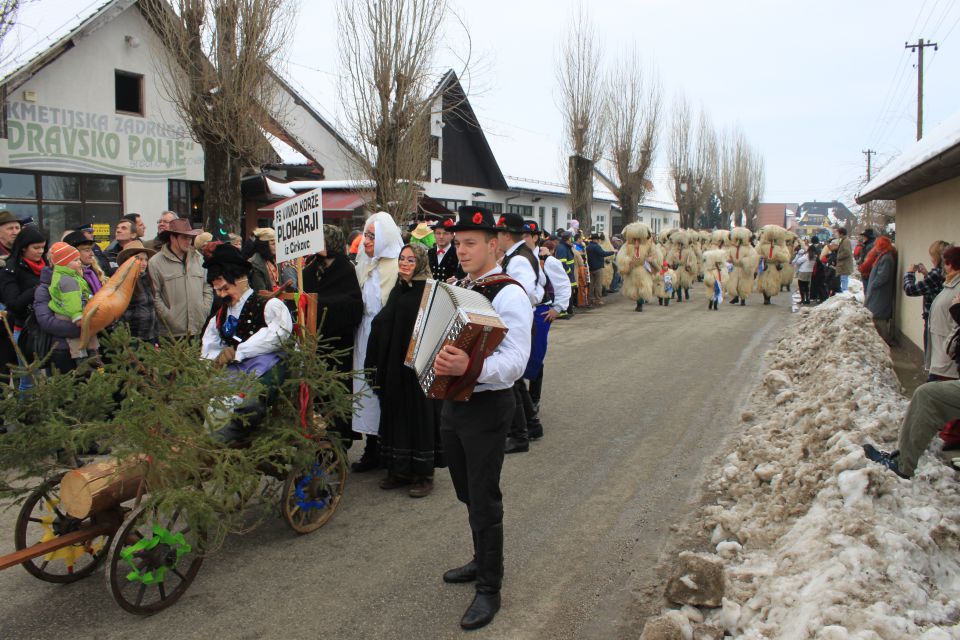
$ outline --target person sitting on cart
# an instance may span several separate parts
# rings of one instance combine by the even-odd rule
[[[247,416],[246,422],[239,417],[217,431],[214,437],[225,443],[232,443],[246,439],[252,429],[265,414],[266,407],[272,402],[285,375],[282,359],[282,342],[291,333],[293,326],[292,316],[279,298],[263,298],[249,286],[251,266],[233,245],[224,243],[217,246],[202,265],[207,271],[207,279],[216,294],[223,302],[218,311],[210,318],[202,335],[201,356],[230,371],[235,371],[255,375],[266,389],[266,397],[250,399],[237,408],[237,412]]]

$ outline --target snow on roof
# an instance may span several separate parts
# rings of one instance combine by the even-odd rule
[[[568,196],[570,194],[568,186],[562,183],[514,176],[505,176],[508,188],[511,190],[528,191],[564,196]],[[595,182],[594,187],[594,199],[603,201],[616,202],[616,197],[607,189],[600,184]]]
[[[347,190],[368,190],[374,188],[374,182],[367,180],[295,180],[284,183],[286,187],[298,193],[307,191],[319,188],[324,189]]]
[[[296,192],[286,183],[282,183],[265,176],[266,184],[270,194],[272,195],[286,198],[291,197],[296,195]]]
[[[861,190],[857,197],[873,192],[946,151],[960,144],[960,111],[958,111],[931,130],[920,140],[914,143],[896,158],[890,162],[869,181]]]
[[[296,165],[306,165],[311,163],[309,159],[300,152],[282,140],[271,134],[265,132],[266,138],[280,158],[282,163]]]

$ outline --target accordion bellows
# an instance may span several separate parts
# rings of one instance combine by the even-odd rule
[[[415,372],[422,390],[428,398],[464,401],[469,400],[481,371],[484,359],[493,352],[506,335],[507,329],[489,300],[482,293],[430,279],[425,285],[416,321],[405,361]],[[434,368],[436,358],[442,348],[450,343],[470,355],[467,373],[458,377],[437,375]]]

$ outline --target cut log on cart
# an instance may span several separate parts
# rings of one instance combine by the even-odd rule
[[[60,492],[61,505],[71,517],[82,519],[105,510],[113,508],[125,501],[135,498],[140,491],[147,468],[147,462],[145,456],[122,461],[113,460],[92,463],[67,472],[61,481]]]

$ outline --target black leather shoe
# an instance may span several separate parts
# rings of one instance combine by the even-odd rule
[[[475,581],[477,577],[477,564],[475,560],[472,560],[465,565],[448,570],[443,575],[443,581],[447,583],[466,583]]]
[[[379,463],[375,459],[363,456],[357,461],[351,464],[351,470],[356,473],[363,473],[375,470],[379,468]]]
[[[487,625],[493,620],[500,607],[501,601],[499,592],[491,594],[477,592],[473,601],[463,616],[460,623],[463,629],[476,629]]]
[[[519,452],[527,452],[529,449],[529,445],[528,441],[511,438],[507,438],[505,449],[505,454],[509,454]]]
[[[532,425],[528,424],[528,436],[529,440],[536,440],[542,438],[544,434],[543,427],[541,423],[537,422],[536,424]]]

